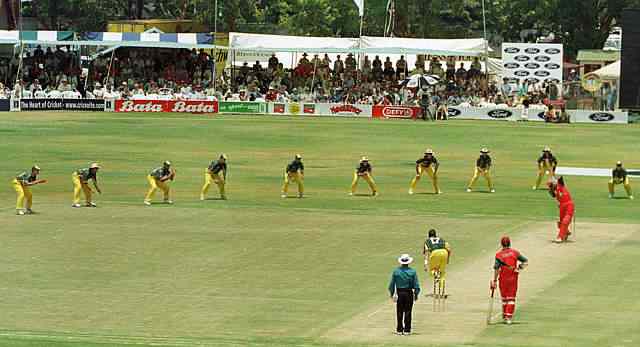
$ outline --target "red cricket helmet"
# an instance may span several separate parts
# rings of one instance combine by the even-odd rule
[[[510,247],[511,243],[511,241],[509,237],[507,236],[503,236],[500,241],[502,247]]]

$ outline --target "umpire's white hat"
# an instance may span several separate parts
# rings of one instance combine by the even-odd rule
[[[403,265],[407,265],[413,262],[413,258],[408,254],[403,254],[398,258],[398,262]]]

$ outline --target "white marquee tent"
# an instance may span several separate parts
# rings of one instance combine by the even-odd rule
[[[590,73],[591,74],[597,75],[600,79],[605,80],[618,80],[620,77],[621,61],[619,60],[613,63],[612,63]]]

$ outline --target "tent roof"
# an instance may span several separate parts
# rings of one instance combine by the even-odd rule
[[[362,48],[365,53],[396,53],[419,54],[443,55],[448,56],[476,56],[483,55],[485,50],[485,42],[483,38],[473,39],[427,39],[378,37],[362,36]]]
[[[596,75],[600,77],[601,79],[606,80],[616,80],[620,78],[621,61],[617,60],[616,62],[612,63],[590,73]]]
[[[27,44],[60,45],[89,46],[111,46],[134,47],[171,48],[203,48],[210,49],[227,47],[217,46],[213,44],[213,36],[208,33],[136,33],[104,32],[94,32],[80,33],[76,36],[73,32],[65,31],[0,31],[0,44],[17,44],[21,42]]]
[[[229,35],[229,48],[236,50],[263,52],[296,52],[319,53],[334,53],[353,52],[358,51],[358,39],[351,38],[313,37],[290,36],[274,35],[241,33],[231,32]]]
[[[372,37],[364,36],[360,39],[354,38],[310,37],[239,33],[231,32],[229,36],[229,45],[231,49],[242,51],[267,52],[296,52],[319,53],[333,53],[358,52],[374,54],[424,54],[454,56],[478,56],[484,54],[484,39],[421,39]]]

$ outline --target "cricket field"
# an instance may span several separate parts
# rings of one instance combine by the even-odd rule
[[[562,167],[611,168],[621,159],[627,168],[640,168],[640,126],[560,125],[479,121],[426,122],[365,120],[361,119],[92,113],[3,113],[0,117],[0,174],[4,183],[0,189],[0,338],[1,346],[184,346],[337,347],[430,346],[529,347],[558,346],[631,347],[640,345],[640,268],[635,262],[640,250],[640,211],[638,200],[628,200],[621,186],[614,199],[607,198],[607,177],[565,177],[576,204],[575,242],[559,245],[550,243],[556,234],[557,205],[545,190],[533,191],[537,158],[545,144],[551,146]],[[430,284],[422,269],[421,247],[428,228],[435,228],[454,247],[446,286],[450,297],[436,310],[431,299],[421,295],[414,308],[414,336],[395,336],[395,307],[388,298],[387,283],[399,253],[413,254],[423,288],[428,293]],[[522,275],[514,326],[485,324],[493,255],[503,234],[511,235],[514,246],[530,259],[530,266]],[[72,209],[71,172],[94,161],[103,165],[98,177],[103,193],[95,198],[99,208]],[[165,160],[173,161],[178,175],[171,185],[174,205],[143,206],[147,173]],[[35,164],[42,168],[41,176],[50,182],[33,187],[35,215],[17,216],[11,178]],[[206,166],[223,151],[230,159],[226,201],[216,199],[216,186],[211,186],[209,201],[198,200]],[[426,175],[413,196],[407,194],[416,162],[426,148],[433,148],[441,164],[439,174],[442,195],[434,195]],[[305,162],[305,197],[281,199],[282,170],[297,152]],[[481,177],[473,193],[464,192],[479,151],[484,145],[492,151],[496,194],[489,194]],[[371,198],[363,181],[357,196],[348,196],[353,171],[362,155],[369,157],[381,195]],[[640,182],[631,177],[633,187],[640,190]]]

